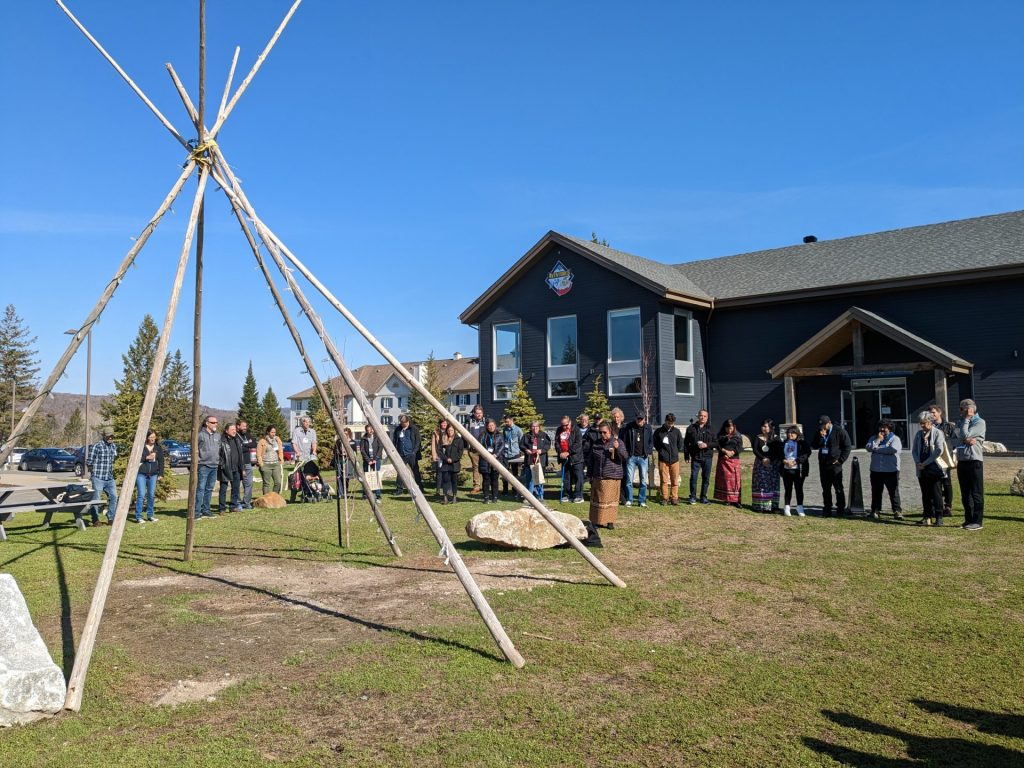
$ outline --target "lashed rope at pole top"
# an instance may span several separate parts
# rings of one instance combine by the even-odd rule
[[[190,150],[189,159],[193,161],[197,164],[212,171],[214,159],[211,153],[217,149],[217,142],[212,139],[207,139],[200,143],[197,139],[188,140],[188,145]]]

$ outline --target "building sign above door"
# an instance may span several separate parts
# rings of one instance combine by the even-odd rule
[[[551,289],[559,296],[564,296],[572,290],[574,274],[559,260],[548,274],[546,278],[546,282]]]

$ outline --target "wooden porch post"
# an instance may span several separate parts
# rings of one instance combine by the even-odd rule
[[[935,395],[935,402],[942,410],[944,420],[950,420],[948,405],[948,391],[946,373],[944,369],[936,367],[934,371]]]
[[[797,413],[795,391],[795,377],[788,375],[784,377],[785,402],[786,424],[797,424]]]
[[[855,368],[860,368],[865,364],[863,330],[863,325],[859,322],[852,323],[852,330],[853,364]]]

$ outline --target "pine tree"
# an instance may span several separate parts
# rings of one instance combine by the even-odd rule
[[[505,417],[511,416],[515,421],[525,432],[533,421],[539,421],[542,427],[544,426],[544,415],[538,412],[536,407],[525,386],[522,376],[517,377],[516,383],[504,412]]]
[[[74,446],[82,444],[85,428],[84,419],[80,408],[76,407],[64,427],[62,434],[62,444],[66,446]]]
[[[607,397],[601,385],[602,376],[599,374],[595,377],[593,388],[587,395],[587,400],[585,411],[594,423],[600,420],[609,418],[611,408]]]
[[[411,423],[417,426],[424,448],[421,455],[420,470],[427,483],[434,479],[434,471],[429,448],[431,436],[436,428],[437,422],[439,417],[437,412],[418,391],[414,390],[410,395],[407,413]],[[432,350],[425,361],[422,384],[438,401],[443,401],[444,394],[439,385],[439,370]]]
[[[175,354],[168,361],[162,376],[153,415],[152,426],[157,432],[160,439],[172,439],[186,443],[190,441],[192,426],[191,418],[192,384],[189,366],[184,361],[180,350],[176,350]]]
[[[10,304],[5,307],[3,316],[0,320],[0,426],[0,434],[8,436],[11,428],[10,423],[12,407],[16,409],[16,403],[12,401],[12,396],[19,403],[24,403],[35,396],[37,383],[36,376],[39,370],[38,352],[33,348],[37,338],[31,335],[22,318],[17,315],[14,305]]]
[[[597,236],[596,232],[592,231],[591,243],[598,244],[606,247],[610,246],[607,240]]]
[[[310,401],[307,413],[317,437],[317,462],[322,470],[332,467],[333,455],[333,447],[337,435],[331,417],[331,409],[333,409],[333,402],[326,404],[323,403],[318,393],[314,393]],[[333,391],[329,386],[327,389],[329,397],[333,400]]]
[[[155,359],[159,332],[151,316],[147,314],[142,320],[138,332],[127,353],[122,355],[123,367],[122,379],[115,380],[115,391],[111,400],[103,403],[100,409],[104,424],[113,428],[118,454],[114,468],[115,477],[119,484],[123,480],[138,424],[145,392]],[[158,499],[165,500],[173,489],[169,474],[165,474],[158,483],[156,494]]]
[[[238,419],[247,421],[250,425],[250,430],[256,432],[259,428],[259,423],[263,415],[258,391],[251,360],[250,359],[246,376],[243,386],[241,398],[238,404]]]
[[[278,399],[272,388],[268,387],[261,404],[260,411],[261,416],[257,428],[258,434],[263,435],[270,426],[275,427],[279,436],[283,441],[288,439],[286,423],[281,411]]]

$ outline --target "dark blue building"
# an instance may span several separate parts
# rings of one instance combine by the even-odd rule
[[[960,398],[971,396],[988,422],[988,438],[1024,451],[1024,211],[670,265],[656,262],[577,238],[550,231],[460,315],[461,321],[479,328],[481,402],[488,414],[500,414],[519,375],[550,426],[563,414],[579,414],[597,377],[612,403],[631,416],[647,405],[655,422],[671,411],[684,423],[702,407],[709,408],[714,425],[731,416],[749,434],[768,416],[778,423],[814,423],[822,412],[842,420],[859,446],[867,441],[880,417],[891,418],[905,440],[916,430],[915,413],[936,401],[955,416]]]

